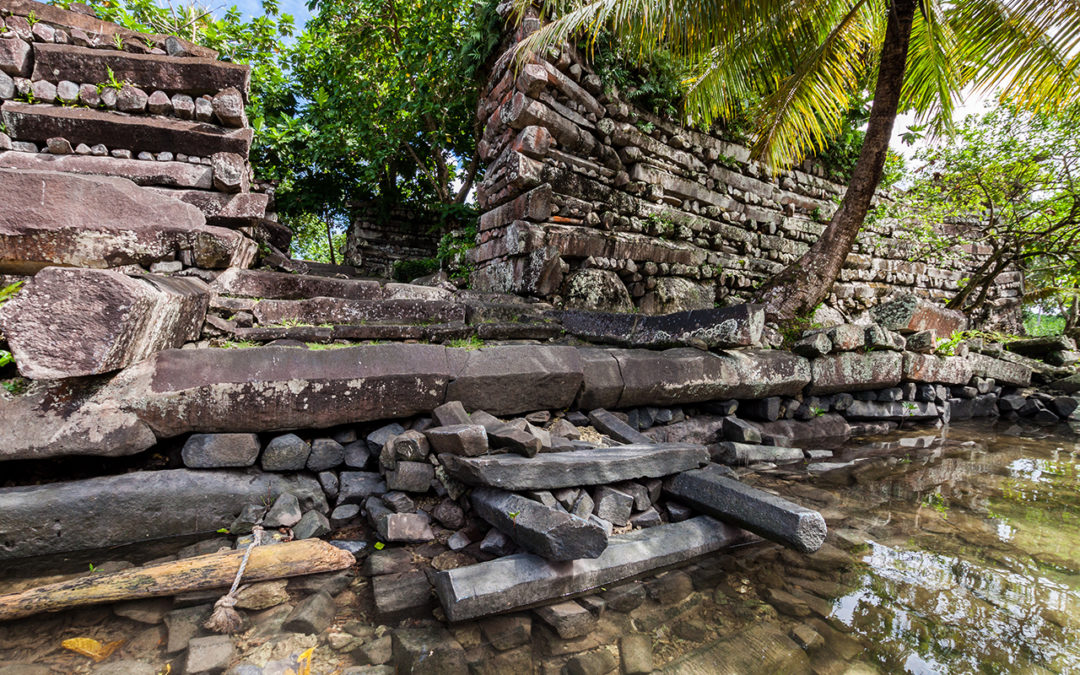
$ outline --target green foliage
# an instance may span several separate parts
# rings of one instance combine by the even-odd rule
[[[1065,315],[1070,303],[1074,307],[1080,283],[1080,207],[1080,105],[1042,114],[1026,113],[1004,102],[984,114],[969,116],[948,142],[929,146],[916,153],[921,166],[912,173],[913,183],[895,207],[897,215],[905,218],[906,238],[918,245],[917,258],[934,260],[944,256],[968,256],[961,246],[980,246],[990,261],[972,273],[950,306],[970,311],[983,305],[999,274],[1012,264],[1025,272],[1028,295],[1024,298],[1049,313]]]
[[[1049,315],[1025,310],[1023,313],[1023,325],[1025,330],[1025,334],[1032,337],[1037,337],[1061,335],[1064,331],[1066,327],[1066,317],[1057,315]]]
[[[481,348],[485,345],[482,340],[476,336],[471,336],[467,338],[451,340],[447,344],[448,347],[469,350],[476,350]]]
[[[9,393],[13,395],[18,395],[24,392],[28,387],[30,382],[28,379],[20,377],[16,377],[1,381],[0,382],[0,387],[2,387]]]
[[[110,66],[106,66],[107,74],[107,81],[96,85],[99,94],[110,88],[119,91],[127,82],[124,80],[118,80]]]
[[[296,259],[318,262],[342,264],[344,253],[347,237],[347,217],[343,214],[329,213],[324,217],[330,220],[328,228],[328,222],[320,214],[303,211],[298,213],[282,214],[281,221],[292,230],[293,236],[290,246],[290,256]]]
[[[450,279],[459,282],[466,282],[473,269],[472,265],[466,262],[466,253],[476,245],[478,223],[475,208],[459,205],[450,205],[454,207],[446,210],[439,222],[444,223],[441,227],[445,227],[450,223],[462,223],[458,218],[467,218],[469,223],[460,228],[452,230],[441,237],[434,257],[414,260],[400,260],[395,262],[392,274],[393,279],[405,282],[433,273],[441,269],[446,271]]]
[[[429,275],[439,270],[439,261],[434,258],[425,258],[414,260],[398,260],[394,262],[391,275],[395,280],[406,283],[414,279]]]
[[[617,90],[624,100],[661,116],[675,118],[678,114],[684,92],[683,81],[688,73],[686,67],[678,63],[666,49],[658,48],[646,52],[623,48],[611,34],[605,32],[595,42],[581,45],[593,56],[595,69],[609,94]],[[652,128],[642,131],[647,134],[652,132]]]
[[[0,289],[0,306],[1,306],[16,295],[26,282],[20,281],[6,286]]]

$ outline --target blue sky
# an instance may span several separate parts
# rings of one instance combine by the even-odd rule
[[[306,6],[306,0],[280,0],[279,8],[281,13],[293,15],[297,29],[302,28],[304,23],[310,14]],[[212,5],[215,10],[235,4],[244,16],[261,16],[263,12],[260,0],[234,0]]]

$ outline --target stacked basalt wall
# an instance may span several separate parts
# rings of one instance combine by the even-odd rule
[[[361,205],[355,210],[353,221],[348,233],[345,254],[346,262],[358,268],[363,274],[391,279],[396,261],[416,260],[435,257],[442,229],[436,215],[426,211],[405,207],[382,210],[370,205]]]
[[[779,175],[771,174],[741,145],[673,123],[632,106],[604,84],[571,46],[519,67],[512,58],[516,42],[541,25],[535,14],[523,21],[494,67],[477,112],[484,132],[478,146],[487,171],[477,194],[483,213],[479,245],[472,257],[478,268],[473,280],[476,288],[563,299],[569,304],[627,310],[630,302],[644,313],[660,313],[749,299],[754,288],[803,254],[822,233],[843,193],[843,186],[827,179],[821,167],[809,163]],[[907,291],[938,302],[950,298],[988,250],[976,244],[926,262],[913,261],[916,246],[902,239],[896,221],[878,220],[866,225],[826,302],[852,318],[883,298]],[[1016,312],[1022,281],[1017,271],[1001,274],[990,297],[990,314],[997,321],[1008,321]]]
[[[288,245],[289,232],[273,221],[272,196],[253,185],[248,160],[253,134],[243,110],[249,94],[250,68],[218,60],[215,51],[172,37],[136,33],[89,15],[27,0],[1,0],[0,9],[0,180],[11,208],[0,220],[0,272],[28,274],[51,264],[81,267],[120,268],[126,265],[216,268],[250,265],[256,253],[255,239],[280,247]],[[20,202],[18,177],[40,177],[40,204],[63,216],[50,223],[35,218],[34,205]],[[111,190],[115,209],[92,213],[93,200],[82,199],[87,193],[101,197]],[[93,252],[75,256],[73,249],[85,249],[86,238],[94,239]]]

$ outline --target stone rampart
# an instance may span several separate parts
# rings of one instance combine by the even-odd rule
[[[516,41],[540,25],[534,15],[522,24],[495,65],[477,111],[483,132],[478,147],[487,170],[477,196],[483,212],[473,280],[475,288],[563,300],[572,306],[656,314],[747,300],[757,286],[804,253],[823,231],[842,195],[843,186],[827,179],[822,168],[809,162],[779,175],[770,174],[743,145],[670,122],[631,105],[602,83],[587,61],[571,47],[550,52],[547,59],[516,65],[513,58]],[[901,238],[897,223],[880,219],[865,226],[826,302],[851,318],[886,297],[905,291],[939,302],[951,297],[987,250],[975,245],[929,262],[911,262],[916,246]],[[1021,279],[1016,272],[1001,275],[991,297],[992,313],[1009,313],[1017,308]]]

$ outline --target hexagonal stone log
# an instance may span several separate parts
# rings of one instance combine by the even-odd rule
[[[817,551],[823,543],[828,530],[821,514],[774,495],[754,488],[724,475],[725,469],[717,465],[711,465],[699,470],[685,472],[669,480],[664,486],[665,492],[680,502],[712,516],[742,527],[765,538],[807,553]]]
[[[871,309],[871,316],[875,322],[887,329],[897,331],[903,334],[932,330],[941,336],[948,336],[957,331],[964,330],[968,323],[966,316],[960,311],[947,309],[914,295],[905,294],[890,302],[876,306]]]
[[[904,352],[902,378],[907,381],[956,385],[965,385],[971,380],[973,371],[972,364],[967,358],[954,356],[950,357]]]
[[[171,93],[182,93],[191,95],[214,94],[231,86],[247,93],[250,82],[250,67],[204,58],[176,58],[165,55],[139,54],[111,49],[97,49],[65,44],[34,43],[34,68],[31,80],[40,80],[100,83],[110,81],[110,71],[115,79],[149,91],[157,89]]]
[[[0,560],[61,552],[93,549],[175,536],[208,533],[229,525],[244,506],[288,492],[298,496],[304,509],[328,510],[325,498],[317,482],[312,477],[296,476],[288,479],[272,474],[250,474],[237,472],[179,469],[140,472],[68,482],[0,489]]]
[[[624,408],[639,406],[664,406],[733,398],[762,398],[770,396],[789,396],[800,392],[811,380],[810,363],[803,357],[776,350],[742,350],[713,353],[689,348],[680,348],[658,352],[646,350],[623,350],[611,352],[619,364],[624,386],[617,407]]]
[[[173,278],[152,276],[132,277],[114,271],[51,267],[40,271],[17,296],[0,309],[0,321],[21,374],[32,379],[55,379],[99,374],[118,370],[160,351],[178,347],[199,337],[209,300],[209,287],[196,278]]]
[[[1031,368],[1020,364],[1012,363],[983,354],[971,353],[967,357],[972,366],[973,375],[978,377],[994,379],[997,383],[1018,386],[1027,386],[1031,385],[1032,372]]]
[[[88,145],[103,144],[109,148],[129,149],[133,152],[171,152],[206,157],[218,152],[231,152],[247,158],[253,137],[253,129],[227,129],[209,124],[157,116],[125,116],[110,112],[86,108],[70,108],[6,101],[0,109],[11,140],[41,143],[52,137],[63,137],[73,144],[84,143]]]
[[[552,600],[614,584],[623,580],[747,542],[753,538],[745,532],[706,516],[700,516],[681,522],[639,530],[609,538],[608,548],[598,558],[576,560],[571,563],[550,561],[532,554],[518,554],[435,574],[435,591],[449,620],[456,622],[538,605]]]
[[[319,351],[274,347],[237,349],[168,350],[125,371],[112,384],[114,395],[164,438],[188,432],[260,432],[308,428],[320,428],[383,419],[403,418],[427,412],[443,402],[449,371],[444,347],[432,345],[387,344]]]
[[[608,537],[606,530],[597,522],[584,519],[516,494],[497,489],[483,487],[472,490],[471,503],[479,516],[511,538],[526,550],[548,559],[560,561],[599,557],[607,547]]]
[[[0,169],[0,191],[4,196],[4,209],[0,210],[0,272],[29,274],[49,265],[104,268],[133,264],[148,266],[157,261],[186,258],[199,267],[210,269],[250,265],[256,253],[256,244],[236,231],[206,226],[204,217],[195,207],[156,195],[120,178],[75,175],[67,173]]]
[[[935,402],[912,402],[892,401],[884,402],[855,400],[843,413],[848,420],[883,421],[924,421],[938,418],[941,413]]]
[[[200,191],[213,189],[211,166],[172,161],[151,161],[72,154],[68,155],[36,154],[20,152],[0,152],[0,168],[64,172],[85,175],[113,176],[128,179],[141,186],[161,186],[177,188],[195,188]]]
[[[743,304],[732,307],[694,310],[654,316],[580,311],[567,311],[560,314],[561,321],[567,331],[586,340],[634,347],[673,347],[700,344],[713,348],[748,347],[760,342],[765,320],[763,306]]]
[[[821,394],[859,391],[885,388],[897,385],[901,381],[903,356],[900,352],[882,351],[868,353],[846,352],[824,356],[814,359],[811,363],[813,379],[808,390],[809,394]]]
[[[474,350],[448,349],[447,353],[454,376],[447,389],[447,400],[459,400],[467,410],[481,409],[496,415],[507,415],[543,409],[562,409],[571,405],[582,383],[583,367],[578,350],[572,347],[523,345]]]
[[[655,478],[697,468],[709,461],[709,452],[704,446],[688,444],[672,443],[643,446],[631,445],[558,453],[544,453],[531,458],[514,455],[495,455],[471,458],[440,454],[440,459],[449,474],[466,484],[501,488],[507,490],[541,490],[588,485],[598,485],[642,478]]]

